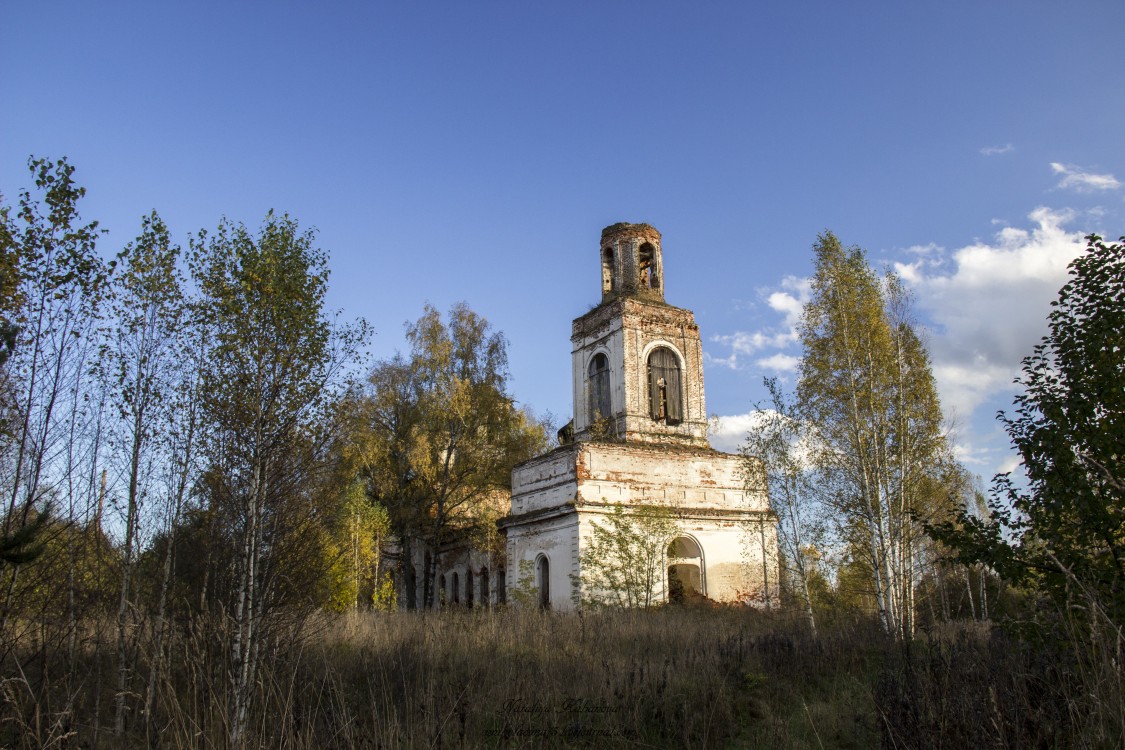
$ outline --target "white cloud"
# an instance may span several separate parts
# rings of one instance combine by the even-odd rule
[[[739,332],[728,335],[719,335],[712,337],[712,340],[730,347],[732,351],[732,356],[740,355],[747,355],[763,349],[774,348],[781,348],[787,346],[796,340],[796,336],[788,331],[778,332],[767,331]]]
[[[953,446],[953,453],[956,459],[963,464],[968,465],[980,465],[987,462],[979,456],[971,443],[955,443]]]
[[[911,246],[905,249],[906,253],[922,257],[931,257],[941,252],[942,248],[934,243],[930,243],[925,245],[917,245]]]
[[[1010,450],[1005,438],[988,428],[997,409],[1009,409],[1022,361],[1046,333],[1050,305],[1067,278],[1069,263],[1082,252],[1085,243],[1081,231],[1068,231],[1068,224],[1079,217],[1074,211],[1040,207],[1031,212],[1023,226],[999,225],[992,237],[950,250],[929,243],[899,251],[895,269],[914,292],[920,321],[929,329],[926,336],[936,382],[947,415],[961,434],[955,435],[956,449],[963,462],[986,475],[1009,466],[1001,462]],[[751,358],[756,369],[789,373],[799,364],[797,327],[802,309],[810,295],[810,280],[788,276],[778,288],[761,293],[781,321],[754,332],[741,332],[712,339],[729,347],[729,356],[708,360],[737,368]],[[735,450],[744,439],[750,415],[723,417],[711,443],[720,450]]]
[[[1054,173],[1063,176],[1056,187],[1087,193],[1102,190],[1115,190],[1121,187],[1121,183],[1111,174],[1097,174],[1085,171],[1078,167],[1071,165],[1054,162],[1049,165]]]
[[[1081,232],[1068,232],[1062,227],[1075,217],[1072,212],[1039,207],[1028,216],[1035,225],[1031,230],[1007,226],[999,231],[991,243],[978,242],[951,252],[945,262],[916,261],[908,264],[898,263],[895,268],[916,292],[919,306],[935,328],[930,344],[935,376],[944,405],[958,418],[967,418],[989,396],[1013,390],[1012,383],[1024,358],[1047,331],[1046,320],[1053,299],[1067,278],[1067,267],[1084,245]]]
[[[1019,456],[1013,455],[1002,462],[998,470],[999,473],[1011,473],[1016,471],[1020,467],[1021,463]]]
[[[785,354],[780,352],[770,356],[756,360],[756,364],[763,369],[779,372],[788,372],[795,371],[800,361],[798,357]]]
[[[733,353],[727,357],[716,357],[705,351],[703,354],[704,362],[709,365],[713,364],[731,369],[737,369],[738,363],[738,355]]]
[[[983,147],[979,150],[982,155],[989,156],[998,155],[1008,153],[1014,150],[1014,144],[1008,143],[1003,146],[998,147],[994,146]]]
[[[766,425],[770,421],[778,418],[778,412],[771,409],[762,409],[740,414],[725,416],[715,416],[710,419],[708,436],[711,445],[714,449],[729,453],[737,453],[745,444],[750,433]],[[814,449],[813,441],[807,434],[790,445],[793,451],[792,455],[798,462],[810,467]]]
[[[711,341],[730,348],[731,354],[724,358],[707,355],[708,361],[735,369],[739,367],[739,358],[764,350],[788,348],[799,340],[797,329],[803,307],[810,294],[810,279],[787,275],[782,281],[779,289],[761,291],[768,306],[783,317],[780,325],[768,327],[757,331],[712,336]],[[785,361],[775,356],[759,360],[757,364],[770,363],[763,366],[778,370],[790,370],[793,366],[777,367]]]
[[[729,453],[736,453],[745,441],[748,433],[765,419],[766,413],[752,411],[744,414],[713,417],[709,427],[708,435],[711,446],[717,450]]]

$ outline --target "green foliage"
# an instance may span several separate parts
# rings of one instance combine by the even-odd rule
[[[881,279],[871,268],[861,248],[845,249],[834,235],[827,233],[818,237],[811,298],[805,307],[799,331],[805,352],[800,364],[796,416],[812,428],[811,459],[820,475],[818,493],[830,502],[840,538],[868,562],[880,619],[887,632],[910,638],[914,630],[914,596],[921,559],[919,520],[946,514],[954,499],[951,492],[935,491],[934,478],[945,475],[952,460],[942,430],[942,416],[928,356],[914,329],[909,314],[909,298],[899,279],[890,274]]]
[[[393,586],[387,575],[380,576],[379,566],[381,550],[390,535],[389,515],[383,507],[369,500],[361,482],[353,482],[346,490],[332,533],[329,555],[333,561],[329,573],[331,581],[330,608],[339,611],[358,607],[361,599],[370,600],[378,607],[380,601],[384,601],[386,594],[381,589],[389,583],[392,600],[394,595]]]
[[[213,234],[202,232],[191,242],[190,268],[201,294],[192,319],[199,335],[207,341],[207,356],[202,364],[200,396],[208,468],[201,483],[211,534],[227,538],[228,551],[237,550],[235,560],[215,561],[218,565],[261,580],[236,586],[236,599],[264,593],[270,600],[256,603],[267,610],[282,600],[308,602],[308,590],[296,582],[321,578],[330,558],[324,550],[333,516],[321,506],[340,496],[319,484],[326,468],[325,443],[332,424],[329,409],[342,368],[365,336],[364,326],[336,328],[323,311],[328,273],[326,254],[314,246],[312,231],[301,231],[294,219],[269,213],[256,235],[243,226],[223,221]]]
[[[617,442],[618,440],[616,435],[614,421],[611,417],[605,416],[598,412],[588,427],[588,439],[597,442]]]
[[[536,579],[535,563],[531,560],[521,559],[518,564],[517,578],[516,585],[510,593],[511,599],[519,608],[532,609],[539,607],[538,587]]]
[[[596,521],[591,524],[590,535],[583,543],[580,555],[580,577],[575,587],[580,603],[588,605],[648,608],[660,602],[656,598],[658,584],[662,581],[667,559],[667,546],[678,530],[675,515],[667,508],[643,505],[631,506],[628,510],[621,504],[614,504],[610,513],[604,515],[601,523]]]
[[[0,369],[7,362],[15,346],[20,329],[17,319],[23,303],[21,284],[21,271],[20,244],[17,239],[19,232],[11,216],[11,207],[0,203]]]
[[[385,612],[393,612],[397,610],[398,604],[398,599],[394,584],[393,578],[390,571],[386,571],[374,589],[372,595],[372,606],[376,611]]]
[[[430,560],[447,541],[457,538],[474,542],[486,550],[498,546],[494,520],[504,513],[502,498],[509,487],[512,466],[543,451],[548,444],[548,426],[525,409],[517,408],[507,389],[507,341],[488,322],[462,303],[453,307],[445,320],[435,308],[427,306],[421,319],[406,327],[411,349],[409,359],[400,355],[378,363],[369,376],[367,389],[346,400],[341,408],[351,429],[339,450],[365,480],[372,498],[387,508],[394,532],[405,548],[416,543],[430,551]],[[436,571],[432,567],[422,572],[425,582],[423,607],[432,603]],[[408,587],[407,604],[414,607],[413,589]]]
[[[26,523],[0,538],[0,572],[7,566],[17,566],[31,562],[41,555],[46,545],[43,535],[50,519],[49,509],[44,509]]]
[[[65,160],[30,159],[29,168],[35,183],[35,192],[22,190],[15,216],[8,206],[0,206],[0,462],[5,468],[3,518],[0,539],[15,555],[8,564],[30,563],[33,552],[42,546],[43,527],[34,528],[49,496],[58,497],[58,487],[77,485],[68,463],[75,453],[58,449],[63,445],[74,447],[74,437],[88,412],[84,382],[86,358],[97,328],[109,270],[96,253],[97,222],[83,223],[78,205],[86,190],[74,183],[74,168]],[[9,587],[0,606],[0,632],[6,621],[14,590]]]
[[[295,219],[270,213],[256,237],[243,226],[222,222],[213,236],[204,231],[192,241],[192,272],[202,294],[198,320],[208,331],[212,347],[202,381],[206,413],[220,431],[232,431],[244,438],[228,447],[250,458],[281,443],[299,427],[307,425],[329,396],[323,389],[340,363],[331,356],[332,328],[323,311],[328,272],[326,255],[314,246],[311,231],[300,232]]]
[[[964,562],[983,562],[1011,582],[1041,590],[1064,606],[1074,596],[1103,610],[1119,629],[1125,622],[1125,380],[1125,246],[1090,235],[1085,253],[1070,264],[1070,278],[1060,291],[1049,316],[1049,333],[1023,362],[1022,393],[1016,397],[1014,416],[999,416],[1022,460],[1026,489],[1007,475],[998,476],[988,518],[964,512],[955,523],[936,524],[932,531],[943,542],[956,549]]]
[[[0,568],[0,586],[12,592],[11,614],[25,622],[40,622],[52,625],[66,622],[68,617],[76,614],[84,618],[107,615],[111,612],[118,589],[122,558],[120,550],[95,526],[70,525],[42,514],[32,522],[38,526],[36,556],[17,570],[15,564]]]

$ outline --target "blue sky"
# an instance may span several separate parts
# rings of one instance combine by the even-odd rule
[[[1009,404],[1019,361],[1045,331],[1044,317],[1085,232],[1123,235],[1125,72],[1112,38],[1125,24],[1121,2],[765,3],[603,2],[591,3],[7,3],[0,40],[0,191],[10,203],[28,183],[27,156],[69,156],[88,192],[84,213],[110,231],[100,246],[111,255],[138,233],[141,215],[156,208],[180,240],[225,216],[254,227],[271,207],[315,228],[332,259],[331,306],[373,323],[372,356],[383,357],[404,346],[402,328],[428,301],[443,310],[463,299],[509,337],[513,392],[520,401],[563,418],[570,413],[569,322],[599,300],[598,238],[602,227],[618,221],[648,221],[663,232],[668,302],[695,310],[705,341],[708,410],[725,418],[715,445],[732,448],[767,374],[789,378],[799,351],[792,335],[817,234],[827,229],[867,250],[875,264],[897,267],[915,290],[944,402],[956,414],[954,439],[969,468],[987,477],[1012,461],[993,415]]]

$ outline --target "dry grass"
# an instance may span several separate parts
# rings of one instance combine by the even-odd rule
[[[1069,686],[1058,674],[1059,662],[980,626],[950,626],[946,632],[925,635],[906,649],[882,638],[872,623],[838,623],[813,643],[789,617],[749,611],[664,608],[656,611],[609,611],[564,615],[515,610],[318,616],[274,633],[266,647],[246,748],[619,747],[753,747],[790,748],[1099,746],[1098,742],[1076,742],[1071,706],[1057,698]],[[60,655],[41,651],[19,661],[21,671],[0,682],[0,744],[5,746],[225,748],[227,732],[225,660],[216,627],[198,622],[185,624],[175,636],[151,716],[144,717],[141,687],[131,696],[128,735],[112,738],[112,644],[89,637],[68,671]],[[149,661],[142,642],[139,675]]]

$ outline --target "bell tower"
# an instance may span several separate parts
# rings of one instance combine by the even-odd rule
[[[706,416],[703,387],[701,338],[692,312],[665,303],[665,279],[660,232],[648,224],[617,223],[603,229],[599,246],[602,297],[598,306],[572,323],[572,371],[574,390],[574,437],[578,440],[679,444],[706,447]]]
[[[663,511],[674,520],[678,532],[667,543],[668,564],[648,589],[656,601],[675,601],[691,592],[718,601],[775,606],[778,601],[777,516],[770,511],[766,482],[748,485],[746,477],[760,470],[744,456],[715,451],[707,442],[700,333],[691,311],[667,304],[661,234],[651,225],[620,223],[605,228],[596,247],[601,303],[572,322],[573,421],[560,432],[560,446],[512,468],[511,512],[497,523],[505,537],[506,586],[524,585],[516,571],[535,570],[539,606],[564,609],[613,598],[601,588],[598,563],[583,559],[612,514],[623,511],[632,519]],[[592,246],[586,255],[593,281],[595,257]]]

